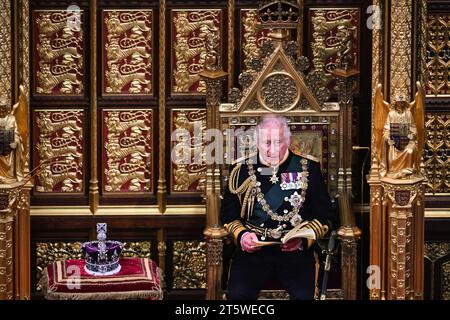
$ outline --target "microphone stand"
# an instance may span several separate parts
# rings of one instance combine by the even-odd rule
[[[326,259],[324,271],[324,275],[322,284],[322,288],[320,298],[320,300],[326,300],[327,285],[328,281],[329,274],[331,267],[331,261],[332,257],[336,252],[335,247],[337,235],[337,231],[333,231],[331,234],[328,244],[328,248],[323,252],[326,254]]]

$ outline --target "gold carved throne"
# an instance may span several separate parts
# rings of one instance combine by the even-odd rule
[[[219,218],[220,206],[220,198],[228,177],[228,164],[248,151],[245,143],[233,143],[248,136],[230,135],[229,132],[244,132],[255,127],[261,116],[271,113],[281,114],[287,118],[292,132],[292,150],[305,156],[313,157],[320,161],[322,170],[330,195],[335,202],[339,202],[341,223],[346,222],[340,233],[343,251],[348,247],[347,256],[342,255],[342,264],[346,264],[342,270],[343,297],[351,299],[356,297],[356,260],[350,256],[356,254],[356,241],[359,235],[354,228],[354,220],[348,218],[350,210],[345,182],[351,179],[344,174],[351,171],[349,164],[344,161],[344,154],[350,152],[352,146],[345,142],[351,113],[348,109],[352,99],[339,94],[339,102],[328,102],[331,93],[322,83],[319,73],[311,69],[307,57],[299,56],[296,41],[289,41],[291,29],[296,29],[300,19],[299,8],[296,2],[282,1],[272,1],[260,7],[259,14],[263,24],[273,30],[268,36],[272,39],[262,44],[259,55],[250,61],[250,67],[239,75],[239,84],[241,88],[233,88],[230,92],[226,104],[220,101],[223,82],[227,75],[222,69],[219,57],[209,57],[205,70],[201,75],[206,82],[207,120],[207,129],[220,128],[224,136],[224,166],[215,163],[207,165],[206,182],[207,227],[205,233],[207,244],[207,299],[222,299],[222,274],[227,271],[223,269],[223,246],[228,234],[223,228]],[[344,90],[357,73],[353,70],[336,70],[339,88],[346,93],[352,90]],[[208,52],[213,55],[218,53],[212,36],[207,44]],[[229,145],[237,145],[241,148],[229,149]],[[346,279],[347,275],[351,275],[351,279]]]

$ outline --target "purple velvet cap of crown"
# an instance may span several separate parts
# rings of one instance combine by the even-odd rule
[[[121,242],[115,241],[106,240],[105,242],[107,254],[113,254],[115,250],[119,256],[123,246]],[[96,255],[98,255],[98,250],[99,252],[98,245],[98,241],[92,241],[90,242],[85,242],[82,247],[83,251],[91,256]]]
[[[98,241],[92,241],[83,243],[82,248],[83,253],[85,258],[86,267],[89,271],[99,273],[104,273],[111,272],[115,270],[120,267],[119,264],[120,255],[123,248],[123,244],[117,241],[105,240],[106,254],[107,261],[99,261],[99,254]]]

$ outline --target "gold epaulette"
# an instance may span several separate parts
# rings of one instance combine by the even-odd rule
[[[290,150],[296,155],[302,157],[315,162],[320,162],[320,160],[316,157],[315,156],[302,154],[302,153],[298,151]]]

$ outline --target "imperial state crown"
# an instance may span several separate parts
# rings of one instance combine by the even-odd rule
[[[119,261],[121,252],[123,248],[123,244],[121,242],[117,241],[106,240],[107,227],[107,223],[97,223],[97,241],[83,242],[82,249],[85,259],[85,271],[90,274],[95,275],[113,275],[119,272],[121,268]]]

